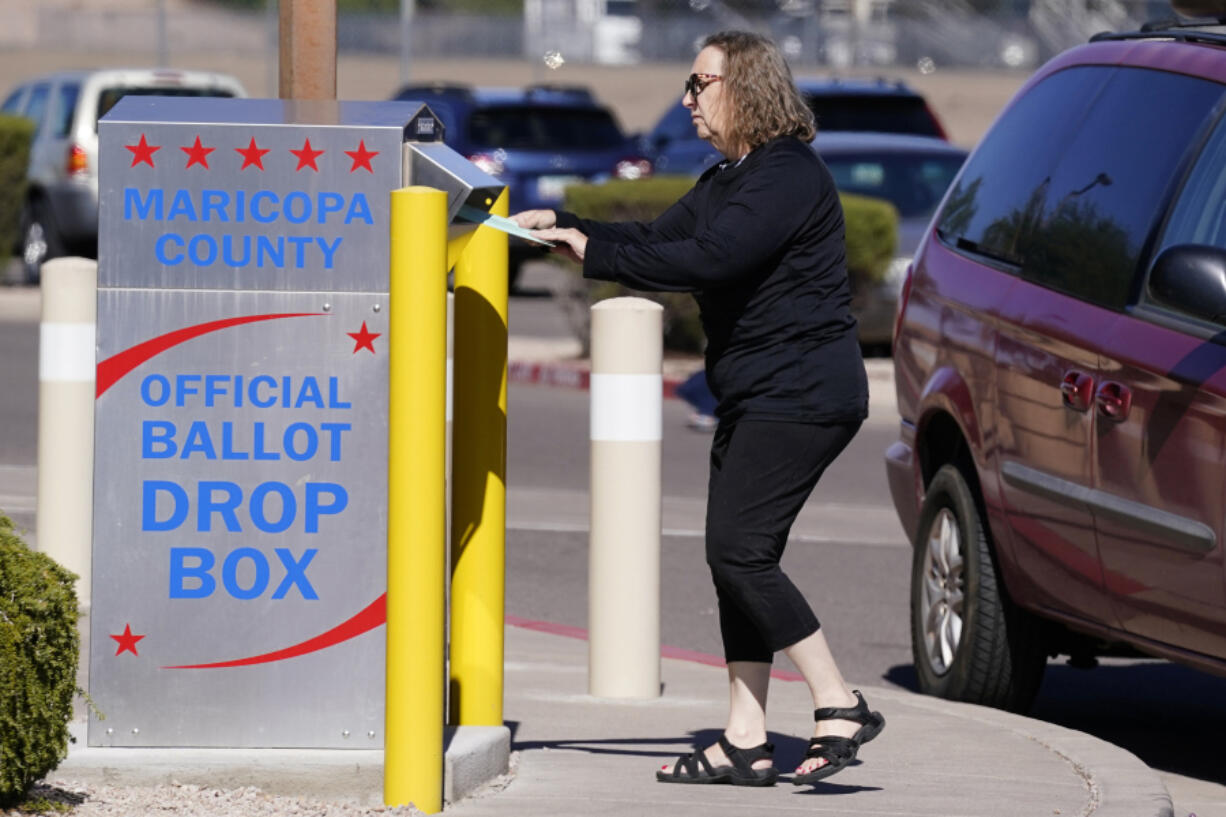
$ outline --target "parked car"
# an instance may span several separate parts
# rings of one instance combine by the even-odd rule
[[[1049,656],[1067,654],[1075,666],[1091,666],[1100,654],[1146,654],[1226,676],[1226,465],[1226,118],[1226,34],[1169,20],[1140,32],[1101,35],[1047,63],[1023,86],[970,156],[942,203],[904,284],[893,353],[901,435],[884,455],[894,505],[915,546],[911,577],[911,637],[919,685],[926,693],[1022,711],[1032,702]]]
[[[879,79],[802,79],[797,79],[797,85],[816,118],[819,132],[856,131],[909,134],[946,139],[945,129],[922,96],[902,82]],[[658,173],[697,175],[721,158],[708,143],[698,138],[691,121],[691,112],[682,104],[680,92],[677,101],[664,113],[651,131],[640,139],[642,150],[651,158]]]
[[[612,178],[635,179],[650,176],[653,167],[621,129],[612,112],[584,88],[536,85],[525,88],[477,88],[461,85],[428,84],[403,87],[394,98],[425,102],[444,124],[444,142],[508,186],[510,213],[536,208],[555,208],[561,204],[566,185],[582,181],[597,182]],[[513,239],[510,245],[511,284],[515,284],[522,261],[545,253],[540,246]]]
[[[96,255],[98,216],[98,121],[123,95],[137,95],[242,97],[247,95],[239,80],[221,73],[159,69],[109,69],[92,71],[68,71],[38,76],[17,86],[0,105],[0,112],[27,117],[37,124],[30,152],[27,193],[21,218],[19,250],[27,283],[38,282],[43,261],[66,254]]]
[[[895,256],[881,281],[869,286],[853,280],[853,311],[857,319],[860,343],[869,350],[888,352],[892,337],[899,293],[907,268],[937,206],[965,160],[967,151],[938,138],[895,134],[830,131],[820,131],[812,144],[830,170],[837,188],[842,192],[888,200],[898,212],[899,224]]]

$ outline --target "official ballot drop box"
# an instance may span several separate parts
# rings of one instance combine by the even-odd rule
[[[444,145],[441,121],[422,103],[125,97],[100,121],[100,202],[90,694],[106,720],[90,719],[91,746],[381,747],[383,739],[387,501],[389,192],[408,183],[444,189],[453,220],[464,204],[487,212],[503,186]]]

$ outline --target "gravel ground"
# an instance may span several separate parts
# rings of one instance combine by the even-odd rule
[[[80,817],[131,817],[154,814],[208,817],[369,817],[375,815],[405,817],[424,814],[412,806],[388,807],[367,807],[271,795],[252,786],[228,791],[185,784],[174,784],[151,787],[120,787],[104,785],[89,785],[52,778],[48,783],[35,785],[29,800],[32,804],[44,799],[54,806],[45,813],[62,813]],[[8,817],[24,817],[31,812],[14,809],[0,813]]]

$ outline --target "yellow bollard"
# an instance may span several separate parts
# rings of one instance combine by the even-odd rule
[[[503,722],[503,681],[505,572],[508,255],[506,234],[488,227],[479,227],[460,256],[455,268],[453,455],[451,545],[452,562],[449,722],[454,725],[501,726]],[[490,209],[494,214],[506,216],[509,208],[505,189]]]
[[[384,803],[390,806],[412,804],[429,815],[441,811],[443,786],[444,652],[446,557],[445,494],[446,285],[447,198],[443,191],[417,186],[391,192],[389,331],[388,532],[384,790]]]

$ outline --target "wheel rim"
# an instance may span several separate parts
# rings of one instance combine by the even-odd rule
[[[941,508],[929,529],[924,556],[922,597],[921,602],[924,615],[924,641],[928,662],[935,673],[942,674],[948,671],[957,653],[961,638],[964,618],[964,579],[962,539],[956,516],[949,508]]]
[[[26,231],[23,249],[23,259],[28,269],[38,269],[46,256],[47,248],[45,231],[41,224],[36,221],[29,224]]]

